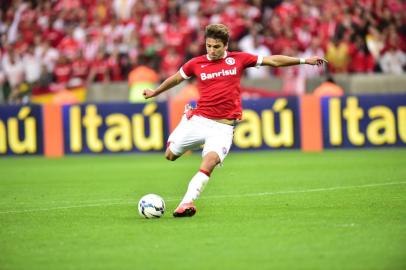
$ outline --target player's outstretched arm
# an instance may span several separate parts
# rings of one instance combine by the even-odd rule
[[[179,72],[177,72],[177,73],[169,77],[163,82],[154,90],[150,89],[144,89],[143,91],[143,95],[145,99],[146,99],[157,96],[158,95],[165,91],[166,91],[173,87],[177,85],[184,80],[182,76],[181,76]]]
[[[262,66],[263,65],[275,67],[280,67],[296,65],[303,64],[316,65],[320,66],[327,62],[327,60],[323,58],[317,56],[313,56],[308,58],[301,58],[293,57],[282,55],[273,55],[271,56],[267,56],[263,58]]]

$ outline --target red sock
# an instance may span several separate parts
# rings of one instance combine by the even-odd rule
[[[199,171],[203,173],[209,177],[210,177],[211,173],[209,173],[209,172],[202,169],[199,169]]]

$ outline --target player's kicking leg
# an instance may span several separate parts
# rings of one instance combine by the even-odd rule
[[[168,142],[168,146],[165,153],[165,157],[167,160],[174,161],[180,157],[182,155],[176,155],[171,151],[169,147],[170,143],[171,142]]]
[[[174,217],[189,217],[193,216],[196,212],[196,208],[192,202],[197,199],[207,183],[210,177],[210,176],[216,165],[220,163],[220,158],[216,152],[208,152],[203,158],[199,171],[194,175],[189,184],[188,189],[183,199],[179,205],[175,210],[173,214]]]

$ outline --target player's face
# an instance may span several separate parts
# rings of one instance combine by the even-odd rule
[[[219,39],[207,38],[206,41],[206,46],[207,54],[209,55],[210,59],[214,60],[221,59],[224,55],[225,51],[227,50],[227,46],[220,40]]]

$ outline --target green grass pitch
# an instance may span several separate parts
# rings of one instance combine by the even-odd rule
[[[184,193],[190,179],[199,167],[201,157],[197,154],[185,156],[175,162],[166,161],[162,154],[135,155],[73,156],[60,159],[47,159],[39,157],[11,158],[0,158],[0,269],[129,269],[133,270],[162,269],[358,269],[406,269],[406,149],[384,149],[379,150],[354,150],[326,151],[322,153],[303,153],[295,151],[254,152],[246,153],[232,152],[226,160],[223,168],[215,170],[205,191],[196,203],[199,212],[193,218],[175,219],[171,214]],[[167,211],[161,219],[147,220],[137,215],[137,200],[146,193],[157,193],[167,201]]]

